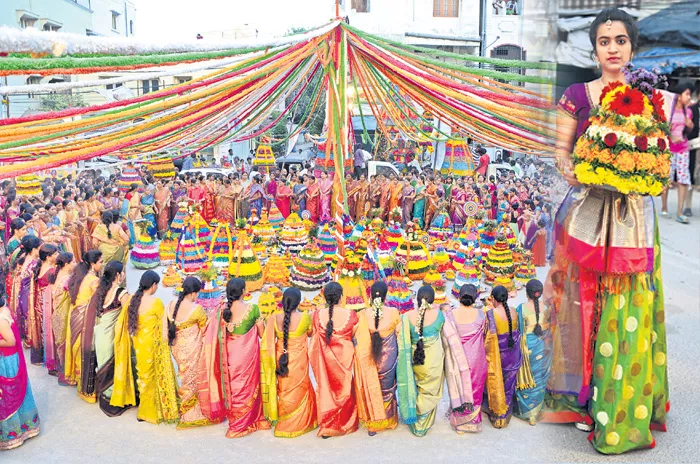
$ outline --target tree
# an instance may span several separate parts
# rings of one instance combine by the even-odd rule
[[[80,94],[66,93],[52,93],[42,97],[40,104],[41,111],[59,111],[70,108],[83,107],[87,106]]]
[[[284,151],[287,146],[287,142],[288,130],[287,125],[288,123],[287,118],[283,117],[276,125],[271,128],[270,132],[270,136],[273,140],[271,147],[276,156],[280,156],[286,154]],[[279,111],[274,111],[269,115],[269,120],[272,121],[279,117],[280,113]],[[282,141],[275,141],[277,140],[284,140]]]

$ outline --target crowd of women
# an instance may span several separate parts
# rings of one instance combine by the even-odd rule
[[[551,359],[549,312],[539,305],[543,287],[536,279],[527,284],[528,302],[513,309],[508,306],[508,293],[504,287],[495,287],[483,308],[476,286],[462,286],[458,307],[434,305],[434,289],[426,285],[418,290],[414,309],[402,315],[385,304],[387,285],[379,281],[371,287],[372,306],[357,313],[341,308],[342,286],[330,282],[322,291],[326,304],[310,312],[300,312],[301,292],[292,288],[284,290],[280,312],[262,320],[258,306],[244,303],[245,281],[233,277],[226,285],[226,300],[210,317],[195,301],[203,285],[196,277],[186,277],[178,298],[167,305],[154,295],[161,279],[155,271],[145,271],[133,296],[124,290],[125,266],[120,260],[105,261],[101,250],[87,250],[80,260],[31,234],[22,237],[9,274],[9,300],[0,304],[0,376],[3,400],[0,410],[0,448],[14,448],[39,432],[39,417],[29,384],[23,349],[29,347],[31,364],[43,365],[60,385],[76,387],[79,398],[95,404],[108,416],[118,416],[131,407],[138,407],[137,420],[153,423],[176,423],[180,429],[228,421],[227,437],[238,437],[273,427],[276,437],[296,437],[318,428],[318,435],[325,438],[348,434],[363,426],[371,434],[398,427],[399,417],[415,436],[424,436],[435,422],[445,383],[450,397],[449,422],[457,433],[480,431],[483,411],[497,428],[507,427],[512,414],[534,424],[540,416]]]

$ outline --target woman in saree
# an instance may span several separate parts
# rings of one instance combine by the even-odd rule
[[[216,205],[216,218],[231,225],[235,224],[236,217],[235,212],[235,199],[234,186],[232,185],[232,181],[227,178],[224,181],[223,186],[217,197]]]
[[[156,221],[159,237],[163,237],[168,230],[170,219],[172,194],[169,185],[162,180],[158,180],[156,184],[155,201],[155,205]]]
[[[70,308],[68,319],[66,337],[65,364],[64,368],[66,383],[78,386],[78,397],[89,403],[96,403],[94,385],[96,362],[93,356],[83,356],[83,350],[89,343],[82,343],[87,332],[91,337],[94,326],[88,327],[87,315],[90,302],[99,284],[99,275],[103,266],[102,253],[98,250],[91,250],[84,254],[81,263],[76,266],[68,283],[68,290],[70,297]],[[90,350],[92,350],[92,341],[90,340]],[[83,363],[87,357],[87,364]]]
[[[434,423],[437,415],[437,407],[443,395],[445,353],[441,340],[441,332],[445,319],[442,312],[432,306],[435,292],[431,286],[422,286],[417,293],[418,309],[413,309],[403,314],[398,340],[399,353],[397,371],[399,410],[403,421],[415,436],[425,436]]]
[[[110,405],[114,381],[114,354],[115,326],[127,294],[122,286],[125,276],[123,263],[116,261],[110,261],[106,265],[95,293],[91,299],[86,317],[87,323],[87,330],[83,337],[84,342],[83,363],[93,350],[96,361],[96,373],[93,387],[101,410],[110,417],[120,416],[126,408],[114,407]],[[90,321],[93,321],[93,336],[89,338],[90,326]]]
[[[457,185],[452,188],[451,193],[450,217],[454,226],[460,229],[466,224],[466,215],[464,207],[468,199],[466,190],[464,189],[460,179],[459,178]]]
[[[256,210],[259,215],[262,211],[263,201],[265,197],[265,193],[262,184],[262,179],[260,175],[253,177],[250,185],[250,189],[248,193],[249,212],[252,212],[253,209],[257,209]]]
[[[46,332],[52,334],[53,350],[55,354],[55,372],[48,371],[50,375],[57,375],[59,385],[69,386],[69,384],[66,380],[64,370],[66,346],[66,339],[70,308],[70,295],[68,289],[68,284],[75,266],[73,254],[66,252],[62,252],[57,256],[54,279],[51,283],[51,293],[53,312],[50,319],[45,321],[47,322]],[[49,342],[47,335],[47,343]]]
[[[260,345],[259,338],[263,333],[264,329],[258,306],[244,303],[245,281],[238,278],[233,278],[228,281],[226,288],[226,299],[208,323],[205,336],[205,348],[199,382],[199,398],[203,415],[216,424],[228,418],[227,438],[243,437],[256,431],[269,429],[270,425],[263,414],[263,398],[260,387]]]
[[[269,211],[272,202],[276,201],[278,185],[280,185],[280,181],[278,178],[278,174],[270,174],[270,179],[265,185],[264,189],[265,193],[265,197],[263,206]]]
[[[166,312],[168,319],[168,343],[177,366],[179,381],[178,396],[180,400],[180,420],[177,429],[183,429],[212,424],[203,414],[199,405],[198,390],[198,374],[204,346],[204,333],[207,323],[207,315],[201,305],[196,304],[197,297],[202,288],[201,281],[195,277],[189,276],[183,281],[182,290],[177,300],[170,303]]]
[[[391,176],[392,178],[390,182],[389,189],[389,206],[388,204],[389,213],[396,208],[400,208],[401,206],[403,188],[403,184],[400,180],[395,178],[393,174]]]
[[[564,423],[576,422],[579,429],[593,431],[591,442],[596,450],[604,454],[618,454],[633,450],[653,447],[655,443],[651,430],[666,430],[666,414],[669,407],[663,293],[658,225],[652,197],[618,192],[579,184],[573,173],[570,156],[577,139],[583,134],[595,103],[599,101],[605,85],[626,80],[622,70],[637,47],[638,30],[634,19],[624,11],[614,8],[603,10],[592,23],[590,34],[591,42],[602,69],[602,78],[588,83],[574,84],[567,89],[559,103],[557,154],[560,169],[572,187],[556,213],[554,229],[556,235],[553,262],[545,287],[545,301],[552,311],[552,332],[554,348],[553,366],[547,389],[545,421]],[[659,103],[669,117],[674,100],[662,93]],[[625,394],[607,395],[606,391],[616,389],[626,384]],[[624,417],[619,411],[630,411]]]
[[[53,312],[53,305],[50,286],[55,274],[56,260],[58,256],[58,250],[55,245],[44,243],[39,249],[39,262],[34,271],[34,284],[35,290],[34,307],[30,308],[29,327],[30,353],[33,364],[44,364],[49,372],[55,371],[55,356],[52,332],[45,330]]]
[[[177,388],[174,369],[167,341],[167,322],[164,305],[160,299],[154,296],[161,278],[154,271],[148,270],[142,274],[137,291],[131,296],[127,296],[115,326],[115,335],[114,383],[109,406],[121,408],[136,404],[136,384],[138,389],[139,403],[136,419],[154,424],[169,423],[177,423],[179,419]],[[136,383],[132,371],[132,349],[135,356]]]
[[[307,179],[306,204],[306,207],[310,214],[310,220],[314,223],[318,223],[320,215],[320,201],[321,191],[318,183],[313,175],[309,175]]]
[[[0,451],[12,449],[20,446],[27,440],[38,435],[40,430],[40,424],[38,412],[31,389],[18,326],[5,302],[4,296],[0,296],[0,393],[0,443]]]
[[[312,321],[308,313],[297,311],[301,300],[301,292],[294,288],[288,288],[283,293],[282,302],[283,314],[273,314],[267,317],[261,348],[263,405],[265,417],[274,427],[274,433],[276,437],[292,438],[300,436],[317,428],[316,396],[309,374],[309,355],[307,342],[310,334]]]
[[[216,207],[216,193],[215,195],[216,187],[214,181],[209,177],[203,182],[204,192],[203,204],[202,211],[202,215],[205,220],[209,223],[215,217]]]
[[[481,408],[488,369],[484,347],[485,313],[474,305],[478,296],[478,287],[467,283],[460,288],[460,307],[444,312],[446,321],[442,331],[443,343],[446,352],[445,365],[445,372],[450,399],[449,420],[452,427],[459,434],[467,432],[476,433],[482,430]]]
[[[23,237],[27,234],[27,227],[25,221],[18,217],[12,220],[9,225],[10,234],[10,238],[7,242],[6,250],[7,256],[11,256],[14,252],[19,246]]]
[[[367,209],[367,205],[370,200],[370,185],[365,175],[361,174],[356,187],[357,190],[355,204],[355,220],[358,221],[364,217],[369,210]]]
[[[497,428],[505,428],[509,423],[512,415],[516,384],[522,360],[520,345],[521,334],[516,312],[511,309],[508,304],[508,290],[502,286],[494,286],[489,301],[491,308],[486,312],[487,322],[485,346],[488,365],[487,394],[488,405],[485,409],[493,426]]]
[[[523,239],[522,242],[525,250],[532,251],[539,234],[538,233],[539,229],[536,221],[534,217],[534,213],[527,208],[523,213],[522,219],[520,222],[520,233]]]
[[[82,255],[85,250],[84,249],[82,239],[85,226],[79,221],[79,212],[77,211],[75,202],[67,199],[63,201],[63,209],[57,213],[67,237],[66,244],[66,249],[74,254],[77,260],[82,259]]]
[[[358,191],[357,186],[358,186],[358,182],[351,173],[347,173],[345,177],[346,190],[347,194],[348,212],[353,221],[358,220],[355,218],[357,195]]]
[[[320,203],[319,218],[331,218],[331,200],[333,185],[333,180],[329,178],[328,174],[324,170],[321,173],[321,178],[318,182],[318,185],[320,193]]]
[[[388,289],[386,283],[379,281],[373,284],[370,290],[371,307],[358,313],[358,326],[355,336],[356,343],[355,350],[354,377],[360,425],[367,429],[370,437],[381,431],[395,429],[398,423],[398,411],[396,397],[396,372],[398,356],[398,346],[396,332],[401,320],[400,314],[396,309],[385,306],[385,302]]]
[[[17,199],[15,194],[11,193],[7,196],[6,207],[4,211],[5,223],[5,240],[7,244],[11,236],[11,224],[14,219],[19,218],[20,214],[19,199]],[[10,253],[8,250],[8,254]]]
[[[357,328],[358,316],[353,312],[338,306],[343,294],[342,286],[335,281],[325,285],[323,292],[327,306],[315,311],[312,317],[312,328],[313,332],[310,345],[310,362],[317,384],[316,395],[318,418],[320,427],[317,435],[324,438],[349,434],[358,430],[358,418],[356,404],[355,386],[352,379],[354,356],[353,336]]]
[[[438,188],[432,179],[428,179],[427,184],[425,190],[426,206],[425,219],[425,228],[429,227],[432,222],[433,218],[438,211],[439,204],[441,199],[438,194]]]
[[[425,191],[424,179],[421,177],[419,177],[416,182],[415,191],[415,197],[413,211],[413,222],[417,223],[421,228],[425,228],[425,206],[426,202]]]
[[[379,190],[379,206],[382,210],[381,219],[385,221],[387,220],[389,214],[390,200],[392,188],[391,183],[385,176],[381,175],[377,177],[380,179]]]
[[[101,218],[102,213],[105,209],[104,205],[95,194],[94,191],[88,191],[86,194],[84,204],[86,211],[88,231],[91,234],[94,228],[99,222]]]
[[[410,222],[413,218],[413,214],[414,204],[416,196],[416,190],[411,184],[406,177],[403,181],[403,187],[401,195],[402,199],[402,224],[404,228],[408,222]]]
[[[301,215],[302,212],[306,210],[306,199],[308,188],[306,184],[305,176],[294,176],[292,181],[294,197],[294,211]]]
[[[39,263],[39,249],[42,243],[40,239],[32,235],[26,235],[22,240],[16,257],[10,270],[11,275],[13,276],[10,309],[14,319],[17,323],[23,341],[31,346],[30,331],[35,330],[31,323],[30,316],[34,319],[35,287],[35,271]],[[44,359],[38,360],[36,351],[32,350],[35,358],[31,360],[40,364]]]
[[[288,184],[285,180],[281,180],[277,185],[276,192],[276,204],[281,213],[285,219],[291,214],[291,201],[294,194],[292,190]]]
[[[542,295],[544,287],[539,280],[533,279],[526,284],[527,302],[517,307],[518,322],[523,334],[520,345],[522,353],[522,366],[518,375],[514,415],[523,420],[528,421],[530,425],[535,425],[542,415],[544,406],[545,390],[551,372],[552,354],[552,341],[550,329],[550,314],[547,307],[541,308],[539,299]]]
[[[100,224],[96,226],[92,234],[93,243],[102,253],[104,262],[119,261],[125,264],[128,259],[128,244],[129,240],[128,236],[121,227],[114,223],[114,214],[110,211],[106,211],[102,213],[102,220]]]
[[[156,238],[157,229],[155,205],[155,186],[149,183],[146,187],[145,191],[141,197],[141,214],[142,218],[148,221],[147,232],[152,238]]]

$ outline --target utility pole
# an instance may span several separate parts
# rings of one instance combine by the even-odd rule
[[[10,119],[10,97],[8,93],[6,96],[5,94],[4,100],[6,108],[6,118]],[[8,84],[8,78],[6,75],[4,78],[4,84],[7,88]]]

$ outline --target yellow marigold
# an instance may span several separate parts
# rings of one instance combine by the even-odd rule
[[[630,152],[626,150],[622,150],[618,155],[613,164],[620,170],[624,172],[633,172],[635,165],[635,160],[633,156]]]

